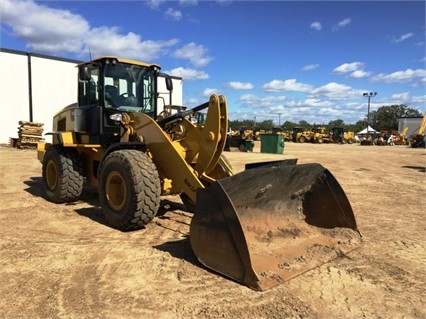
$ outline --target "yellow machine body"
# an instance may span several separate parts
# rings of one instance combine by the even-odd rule
[[[100,74],[96,82],[96,95],[82,88],[80,92],[92,94],[94,104],[90,107],[76,103],[65,108],[54,116],[53,142],[38,144],[38,157],[42,164],[43,185],[48,199],[56,203],[77,200],[81,193],[84,181],[99,188],[100,203],[107,220],[114,227],[125,231],[143,227],[154,218],[159,206],[160,195],[179,194],[187,208],[194,212],[190,228],[190,240],[194,253],[202,264],[214,271],[257,290],[266,290],[358,247],[361,241],[352,209],[343,189],[329,171],[318,164],[297,165],[295,160],[264,163],[248,166],[245,171],[235,174],[223,155],[228,128],[227,102],[224,96],[212,95],[209,101],[193,109],[157,115],[147,112],[144,105],[126,101],[126,105],[110,107],[107,100],[105,75]],[[133,91],[137,100],[148,99],[135,86],[141,77],[152,71],[154,76],[158,66],[108,57],[104,57],[80,65],[79,81],[89,88],[93,87],[93,74],[99,69],[110,69],[118,74],[130,75],[128,89]],[[192,119],[206,108],[205,122],[199,123]],[[135,73],[133,66],[152,70]],[[85,69],[92,67],[92,73]],[[79,94],[79,101],[84,100]]]

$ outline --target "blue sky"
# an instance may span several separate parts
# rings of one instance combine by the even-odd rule
[[[426,107],[425,1],[419,1],[219,1],[184,0],[180,1],[22,1],[0,0],[0,47],[82,60],[89,59],[89,47],[92,57],[112,55],[160,64],[163,71],[184,78],[184,104],[191,108],[206,101],[211,93],[224,94],[228,99],[230,120],[272,120],[277,124],[287,120],[295,122],[302,120],[319,124],[342,118],[349,125],[365,119],[367,112],[367,98],[362,96],[364,92],[378,92],[371,100],[371,111],[383,105],[404,104],[425,113]]]

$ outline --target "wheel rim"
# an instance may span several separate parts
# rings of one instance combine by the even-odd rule
[[[105,187],[106,193],[106,197],[109,205],[112,209],[116,211],[120,211],[124,206],[126,201],[127,195],[127,190],[124,178],[123,179],[122,175],[115,171],[113,171],[108,174]]]
[[[56,188],[57,182],[57,178],[58,174],[57,169],[55,163],[51,160],[49,160],[47,164],[46,171],[46,183],[49,190],[53,190]]]

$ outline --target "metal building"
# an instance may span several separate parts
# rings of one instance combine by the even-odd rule
[[[7,144],[10,138],[16,138],[18,134],[19,121],[30,121],[44,124],[44,133],[51,132],[53,116],[62,108],[76,102],[78,85],[77,77],[78,73],[76,66],[80,61],[21,51],[0,48],[0,109],[1,113],[0,120],[0,144]],[[182,105],[183,100],[182,93],[182,77],[172,77],[173,85],[172,101],[174,105]],[[158,90],[166,103],[170,103],[170,97],[165,85],[165,81],[159,81]]]
[[[422,117],[405,117],[403,118],[399,118],[398,121],[398,131],[401,132],[407,127],[408,129],[406,133],[406,138],[411,139],[414,135],[418,133],[420,126],[422,122]],[[426,130],[422,133],[425,134]]]

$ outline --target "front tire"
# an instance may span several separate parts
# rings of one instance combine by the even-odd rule
[[[65,148],[59,145],[51,146],[44,156],[42,166],[42,173],[43,185],[47,199],[55,203],[62,203],[75,201],[79,198],[82,192],[84,180],[82,164],[78,153],[75,149],[69,148]]]
[[[161,191],[159,178],[157,169],[152,161],[145,153],[135,150],[119,150],[108,155],[103,162],[100,172],[99,196],[102,209],[105,217],[111,226],[120,230],[125,231],[140,229],[151,221],[155,216],[159,208]]]

